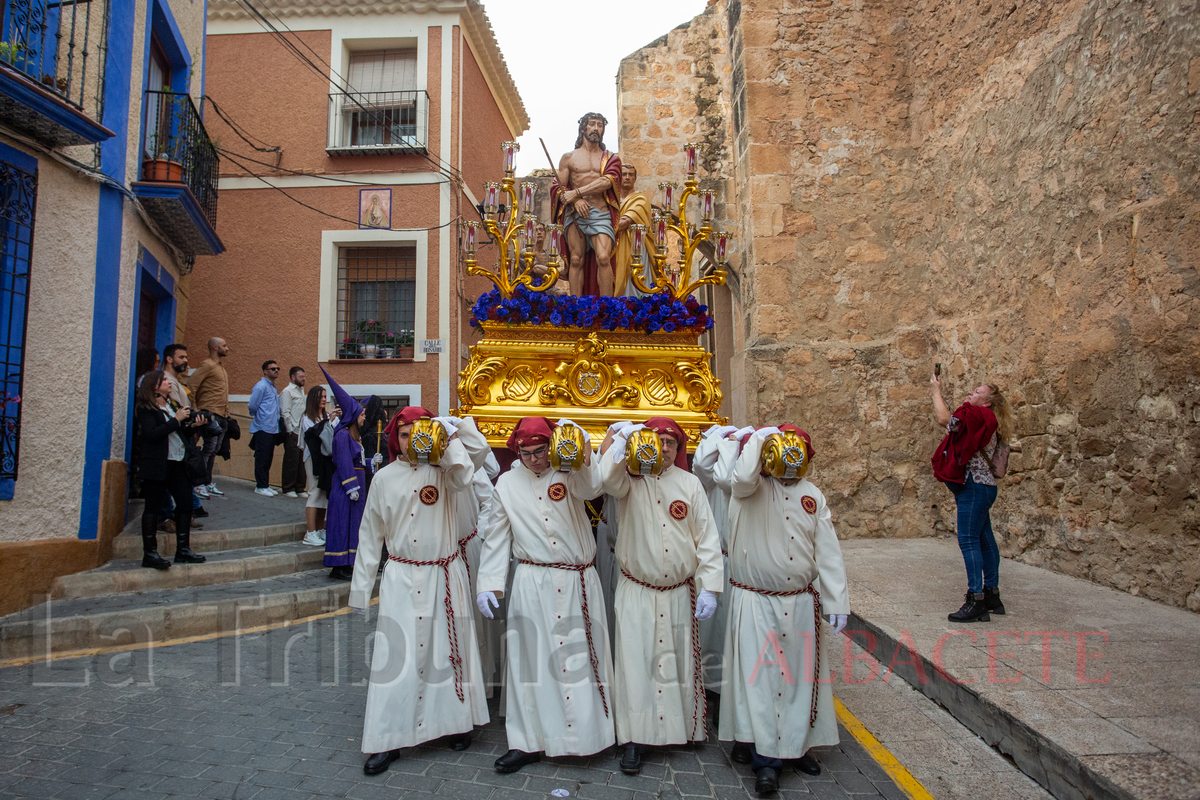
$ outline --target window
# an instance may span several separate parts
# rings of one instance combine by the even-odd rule
[[[0,160],[0,369],[3,373],[0,377],[0,499],[12,499],[18,472],[23,381],[24,346],[26,335],[31,256],[37,193],[36,161],[28,171]]]
[[[413,330],[415,326],[416,249],[410,246],[341,248],[338,259],[338,358],[411,358],[413,354]]]
[[[425,93],[417,91],[417,53],[415,49],[354,52],[350,54],[347,93],[330,95],[333,106],[338,111],[331,130],[331,147],[372,148],[382,149],[409,148],[418,145],[419,99]]]

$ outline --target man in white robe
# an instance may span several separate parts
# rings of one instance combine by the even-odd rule
[[[716,608],[716,594],[722,591],[724,579],[719,537],[701,482],[687,470],[685,434],[673,420],[657,416],[644,425],[658,436],[662,453],[662,469],[658,475],[631,475],[626,464],[626,436],[640,427],[624,423],[611,428],[601,450],[600,464],[604,491],[618,499],[619,511],[616,557],[621,573],[615,597],[616,613],[614,697],[617,741],[627,745],[619,766],[627,774],[638,774],[646,745],[667,745],[706,740],[706,700],[703,688],[698,621],[712,616]]]
[[[839,741],[825,637],[843,630],[849,610],[848,588],[841,551],[824,495],[806,478],[780,479],[764,475],[762,453],[765,439],[780,428],[765,428],[755,432],[745,444],[735,466],[731,488],[729,547],[731,592],[724,662],[723,705],[718,738],[739,742],[757,776],[755,789],[761,796],[776,791],[783,759],[799,759],[799,770],[818,775],[821,768],[807,752],[813,746],[835,745]],[[833,631],[822,631],[821,613],[828,613]],[[794,426],[783,426],[809,443],[808,435]]]
[[[729,480],[738,451],[738,441],[726,437],[738,430],[732,426],[715,425],[705,432],[695,451],[693,459],[693,472],[704,487],[712,517],[718,530],[723,558],[724,578],[728,577],[727,535],[728,523]],[[723,581],[724,591],[717,597],[717,609],[713,617],[700,623],[701,653],[705,691],[709,693],[709,715],[717,722],[726,624],[728,590]]]
[[[376,474],[364,513],[348,605],[367,611],[384,543],[388,549],[388,562],[380,584],[379,613],[364,721],[362,752],[370,754],[363,768],[368,775],[382,772],[400,755],[398,750],[451,734],[454,749],[466,749],[475,725],[485,725],[489,720],[471,604],[472,595],[457,538],[455,494],[470,491],[475,469],[464,442],[471,442],[473,450],[486,441],[469,418],[458,422],[437,418],[451,436],[437,466],[410,462],[405,456],[412,423],[431,412],[408,406],[388,424],[391,462]]]
[[[615,743],[614,720],[610,690],[612,665],[603,592],[595,567],[596,545],[584,502],[600,494],[599,477],[589,444],[585,447],[585,463],[579,470],[563,473],[551,469],[548,449],[554,426],[541,417],[521,419],[508,442],[520,459],[498,481],[482,527],[484,547],[476,586],[479,609],[489,619],[504,593],[510,555],[517,560],[508,604],[507,691],[506,731],[510,750],[494,762],[497,772],[512,773],[545,755],[592,755]]]

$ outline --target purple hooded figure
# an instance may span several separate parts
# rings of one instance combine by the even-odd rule
[[[321,367],[338,405],[342,411],[341,422],[333,438],[332,459],[335,470],[330,489],[326,519],[326,536],[324,565],[332,568],[330,578],[351,581],[358,544],[360,526],[366,501],[367,486],[363,447],[360,442],[359,426],[365,410]]]

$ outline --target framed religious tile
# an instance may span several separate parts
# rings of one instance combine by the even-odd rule
[[[368,188],[360,190],[359,209],[359,229],[391,229],[391,188]]]

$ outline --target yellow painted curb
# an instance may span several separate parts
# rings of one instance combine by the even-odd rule
[[[834,700],[838,720],[888,775],[898,787],[914,800],[934,800],[933,796],[921,784],[863,725],[845,706],[836,696]]]
[[[332,612],[241,629],[158,641],[143,642],[58,652],[44,655],[11,658],[0,661],[0,669],[27,665],[39,662],[49,663],[57,661],[113,653],[147,649],[212,640],[232,636],[267,632],[273,630],[307,623],[352,613],[354,609],[347,607]],[[378,605],[378,597],[371,600],[371,605]]]

